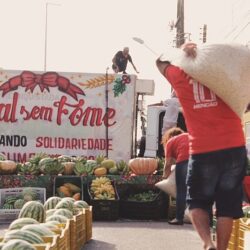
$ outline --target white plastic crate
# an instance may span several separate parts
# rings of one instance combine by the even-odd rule
[[[9,223],[9,222],[14,220],[17,218],[20,211],[20,209],[2,209],[2,208],[7,197],[17,197],[21,195],[24,189],[28,188],[36,191],[37,195],[37,200],[40,200],[43,204],[46,200],[46,190],[45,188],[27,187],[24,187],[20,188],[14,188],[0,189],[0,223]]]

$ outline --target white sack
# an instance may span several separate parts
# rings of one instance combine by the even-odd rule
[[[192,223],[191,220],[190,214],[188,208],[186,208],[184,214],[184,220],[183,218],[184,223],[190,223],[191,224]]]
[[[250,49],[242,45],[236,44],[213,44],[209,45],[204,45],[197,48],[197,57],[195,58],[187,57],[184,51],[180,49],[170,50],[159,59],[163,61],[168,60],[173,64],[180,67],[189,75],[193,78],[209,88],[235,111],[240,118],[241,118],[250,100]]]
[[[168,178],[161,181],[155,184],[155,186],[172,197],[175,198],[176,198],[176,189],[175,172],[175,167],[171,172],[171,173]]]

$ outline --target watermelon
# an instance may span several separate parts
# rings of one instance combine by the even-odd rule
[[[68,219],[68,218],[62,215],[53,215],[47,218],[46,219],[46,223],[50,221],[58,221],[60,223],[66,223]]]
[[[4,236],[3,242],[7,242],[14,239],[18,239],[26,241],[32,244],[40,244],[44,243],[43,239],[39,236],[35,234],[34,233],[27,230],[25,230],[21,229],[23,230],[15,230],[7,231]]]
[[[46,210],[54,209],[58,202],[61,201],[61,198],[56,196],[52,196],[54,197],[50,197],[49,200],[48,198],[44,204],[45,211]]]
[[[21,209],[25,203],[24,199],[19,199],[15,201],[14,206],[15,209]]]
[[[19,214],[18,218],[32,218],[36,220],[41,223],[43,223],[45,220],[45,210],[42,203],[37,201],[29,201],[24,205]]]
[[[26,241],[19,239],[14,239],[9,241],[0,248],[2,250],[36,250],[36,249],[33,245]]]
[[[10,225],[8,229],[11,230],[21,229],[23,226],[33,224],[38,224],[39,222],[32,218],[20,218],[15,220],[10,224]]]
[[[75,207],[80,208],[89,208],[89,206],[87,202],[80,200],[82,201],[75,201],[74,203]]]
[[[56,205],[55,209],[59,209],[62,208],[67,209],[72,212],[74,211],[74,202],[69,199],[65,198],[64,198]]]
[[[54,214],[56,210],[57,212],[57,209],[56,209],[49,209],[51,210],[47,210],[46,213],[46,217],[48,217]]]
[[[58,226],[58,221],[49,221],[47,222],[39,224],[45,227],[53,232],[53,230],[57,230],[58,228],[57,224]]]
[[[68,219],[72,219],[73,217],[73,213],[67,209],[61,208],[60,209],[56,209],[56,212],[55,210],[54,215],[62,215],[68,218]]]
[[[21,229],[25,230],[29,230],[28,231],[32,232],[41,237],[46,236],[52,236],[56,234],[53,232],[45,226],[41,224],[36,224],[38,225],[26,225]]]

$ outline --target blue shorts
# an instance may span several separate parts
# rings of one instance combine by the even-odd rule
[[[242,182],[246,172],[247,160],[246,147],[238,147],[237,148],[233,148],[222,150],[206,153],[191,155],[189,161],[187,179],[187,202],[189,209],[199,208],[210,211],[215,201],[216,209],[216,217],[230,217],[236,219],[243,216],[242,207],[243,193]]]

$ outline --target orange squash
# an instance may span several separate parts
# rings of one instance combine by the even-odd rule
[[[17,164],[14,161],[10,160],[4,160],[2,161],[1,159],[0,164],[0,174],[13,174],[15,173],[17,168]]]
[[[72,193],[68,187],[64,186],[60,186],[57,190],[58,193],[60,197],[72,197]]]
[[[157,159],[153,158],[143,158],[137,157],[139,158],[134,158],[129,160],[129,164],[128,162],[129,167],[134,174],[139,175],[149,175],[154,173],[154,172],[157,168],[158,167],[158,163]]]
[[[98,177],[103,176],[105,176],[107,173],[107,169],[103,167],[98,167],[100,168],[96,168],[94,171],[94,175]]]

